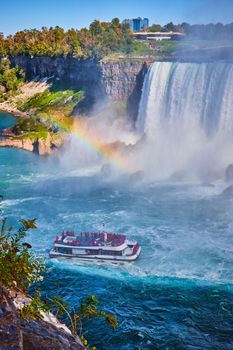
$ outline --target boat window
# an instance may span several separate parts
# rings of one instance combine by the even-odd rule
[[[80,255],[87,254],[87,252],[83,249],[73,248],[72,250],[72,254],[76,255]]]
[[[101,250],[101,253],[99,254],[106,255],[117,256],[121,256],[122,255],[122,251],[115,251],[105,250]]]
[[[89,250],[89,254],[94,255],[98,254],[97,253],[97,251],[92,249],[93,250]]]
[[[63,254],[72,254],[72,249],[70,248],[66,248],[62,247],[60,248],[61,247],[57,248],[59,250],[57,251]]]

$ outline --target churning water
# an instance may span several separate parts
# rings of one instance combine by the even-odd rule
[[[91,293],[95,293],[106,309],[116,314],[120,323],[117,332],[108,329],[104,322],[91,322],[86,325],[86,336],[101,349],[232,349],[233,319],[232,305],[233,301],[232,271],[233,259],[233,201],[224,199],[220,194],[226,185],[219,183],[212,187],[203,187],[199,185],[139,185],[129,186],[129,182],[104,182],[99,176],[73,176],[60,167],[57,160],[40,158],[33,154],[13,149],[0,149],[1,192],[5,199],[1,205],[4,214],[8,216],[12,222],[19,218],[37,218],[39,230],[30,234],[29,239],[36,253],[46,258],[55,236],[61,229],[97,230],[104,221],[107,230],[126,233],[130,238],[136,238],[142,246],[142,253],[138,261],[133,264],[118,265],[78,264],[64,261],[60,262],[56,261],[48,262],[49,269],[41,286],[43,293],[51,295],[59,293],[73,305],[78,304],[80,299]]]

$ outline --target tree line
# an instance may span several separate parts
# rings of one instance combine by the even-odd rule
[[[28,55],[32,56],[37,55],[45,55],[54,56],[65,55],[63,56],[71,55],[75,57],[85,58],[93,56],[100,57],[113,52],[130,52],[133,40],[130,34],[130,28],[128,24],[121,24],[119,18],[115,18],[110,22],[102,22],[98,20],[93,21],[88,28],[83,28],[79,30],[73,28],[66,31],[59,26],[47,28],[42,26],[41,30],[35,29],[25,30],[17,32],[15,35],[10,35],[6,37],[0,32],[0,56],[13,55]]]
[[[212,40],[233,40],[233,23],[225,24],[220,23],[214,24],[212,23],[203,25],[201,24],[196,24],[192,25],[185,22],[181,24],[175,24],[172,22],[170,22],[162,27],[160,24],[154,24],[148,28],[149,31],[154,32],[180,32],[186,34],[186,36],[193,39]]]
[[[134,40],[132,37],[129,24],[122,24],[118,18],[114,18],[111,22],[102,22],[98,20],[94,20],[88,28],[83,28],[79,30],[72,28],[66,31],[62,28],[58,26],[48,28],[43,26],[40,30],[36,29],[32,29],[20,31],[15,34],[6,37],[0,32],[0,56],[15,55],[31,55],[29,56],[40,55],[59,56],[61,55],[66,56],[70,55],[74,57],[81,58],[95,57],[100,58],[110,53],[119,52],[126,53],[130,53],[134,51]],[[215,40],[233,40],[233,23],[223,25],[222,23],[202,25],[192,25],[187,23],[177,24],[170,22],[163,26],[156,24],[151,25],[147,30],[154,32],[181,32],[192,39]]]

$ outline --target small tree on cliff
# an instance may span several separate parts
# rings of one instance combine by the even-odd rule
[[[16,92],[21,84],[25,77],[23,70],[16,66],[16,67],[11,68],[10,62],[8,58],[2,58],[0,61],[0,85],[4,86],[6,92]]]

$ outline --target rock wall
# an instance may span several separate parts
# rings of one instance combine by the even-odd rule
[[[106,98],[113,100],[117,100],[126,101],[128,105],[129,114],[135,114],[140,98],[144,77],[151,63],[143,60],[133,61],[101,62],[92,59],[80,60],[70,57],[59,57],[37,56],[33,57],[25,56],[16,56],[11,58],[12,64],[17,65],[24,69],[28,80],[46,78],[50,77],[58,88],[68,88],[83,89],[86,93],[86,105],[90,106],[97,102]]]
[[[65,135],[61,135],[56,137],[56,139],[51,139],[50,135],[48,134],[47,138],[45,139],[40,138],[40,139],[33,140],[29,138],[20,138],[22,139],[15,137],[4,137],[0,138],[0,147],[12,147],[26,150],[27,151],[33,152],[40,155],[48,155],[52,153],[54,149],[59,148],[61,147],[65,140]]]
[[[0,285],[0,350],[6,350],[10,349],[15,350],[84,350],[86,349],[82,344],[80,339],[76,336],[71,334],[71,332],[54,317],[50,322],[40,319],[28,321],[20,319],[18,310],[16,309],[15,301],[17,293],[9,292],[5,287]]]
[[[135,89],[141,90],[142,88],[144,77],[150,64],[142,61],[134,62],[127,62],[115,62],[101,63],[100,65],[101,69],[102,83],[104,87],[105,94],[115,100],[127,100],[133,93]]]

